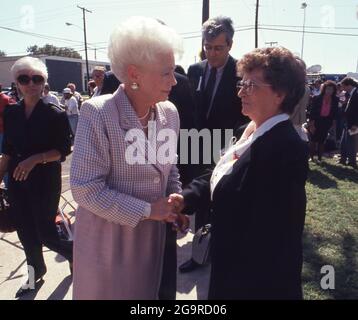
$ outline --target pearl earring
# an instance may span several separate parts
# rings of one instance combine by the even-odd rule
[[[139,89],[139,85],[137,83],[133,82],[131,85],[131,89],[134,90],[138,90]]]

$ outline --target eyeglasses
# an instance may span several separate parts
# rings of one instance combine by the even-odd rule
[[[221,45],[213,46],[208,44],[204,44],[204,49],[205,51],[209,51],[213,50],[217,52],[222,52],[226,47],[225,45]]]
[[[44,83],[45,80],[43,76],[39,75],[34,75],[30,77],[31,76],[25,75],[20,75],[17,77],[17,81],[22,85],[28,85],[30,82],[31,81],[36,85],[38,85]]]
[[[245,90],[245,91],[247,95],[251,95],[253,92],[255,86],[258,87],[269,87],[272,85],[268,84],[262,84],[264,83],[258,84],[251,80],[240,80],[242,81],[238,81],[236,86],[238,90]]]

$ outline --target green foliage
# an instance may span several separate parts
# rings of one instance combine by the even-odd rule
[[[27,48],[27,52],[28,52],[33,55],[39,55],[43,54],[53,56],[59,56],[73,58],[77,58],[81,59],[82,58],[80,54],[78,52],[71,48],[63,47],[58,47],[48,44],[44,45],[46,46],[40,47],[36,45],[31,46]]]

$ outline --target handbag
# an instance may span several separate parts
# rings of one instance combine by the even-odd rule
[[[0,188],[0,232],[7,233],[13,232],[16,230],[15,225],[15,223],[12,215],[11,214],[10,206],[8,200],[7,193],[5,189]]]
[[[210,249],[211,243],[210,245],[211,233],[211,224],[206,224],[197,231],[194,236],[192,244],[192,259],[197,263],[201,265],[204,265],[210,262]]]

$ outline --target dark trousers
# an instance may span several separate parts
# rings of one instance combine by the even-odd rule
[[[166,240],[164,252],[163,263],[163,267],[162,274],[161,283],[159,291],[159,300],[175,300],[176,296],[177,268],[177,246],[176,242],[177,238],[177,232],[172,230],[172,224],[167,222],[166,227]]]
[[[72,242],[61,240],[57,231],[55,221],[59,200],[59,195],[55,194],[48,194],[41,197],[32,196],[30,193],[24,192],[25,193],[13,195],[10,201],[14,216],[17,229],[17,233],[25,252],[27,264],[33,267],[36,275],[42,274],[46,269],[42,249],[43,245],[63,256],[71,262],[73,257],[72,252]]]
[[[357,147],[358,139],[358,135],[350,135],[346,126],[343,131],[341,143],[341,162],[346,162],[348,159],[348,163],[355,166],[356,162]]]

